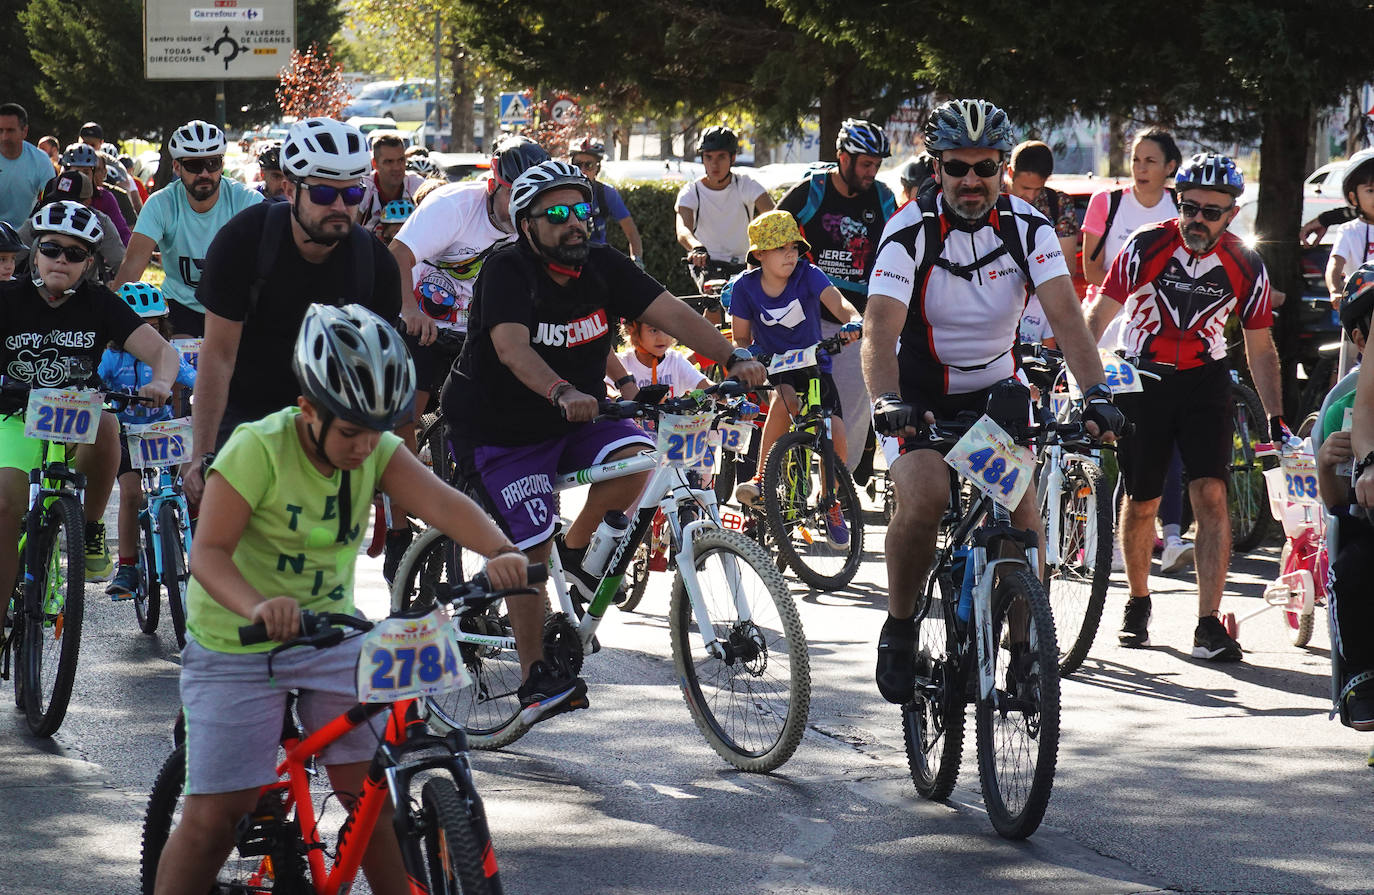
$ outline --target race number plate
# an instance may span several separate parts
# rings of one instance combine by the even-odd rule
[[[160,421],[140,426],[127,426],[126,431],[131,465],[136,469],[175,466],[185,463],[190,457],[192,450],[191,419],[186,418]]]
[[[202,338],[174,339],[171,344],[176,348],[183,360],[193,368],[198,368],[198,357],[204,341]]]
[[[746,453],[749,448],[752,425],[748,423],[723,419],[718,423],[718,428],[721,438],[721,449],[737,453]]]
[[[96,441],[104,395],[97,390],[79,389],[34,389],[29,393],[24,432],[26,437],[58,442],[90,444]]]
[[[1321,505],[1318,493],[1315,457],[1310,452],[1310,443],[1306,443],[1302,452],[1284,452],[1281,461],[1286,496],[1289,503],[1305,505]]]
[[[956,444],[945,458],[947,463],[996,502],[1009,510],[1013,510],[1018,506],[1034,475],[1034,453],[1030,448],[1017,446],[1010,435],[985,414]]]
[[[774,373],[817,366],[817,344],[806,348],[798,349],[774,355],[768,365],[768,373]]]
[[[364,635],[358,663],[357,682],[359,701],[367,703],[383,703],[435,695],[469,686],[471,679],[461,660],[455,629],[446,615],[438,609],[419,618],[386,618]]]
[[[695,467],[704,465],[704,455],[710,452],[709,437],[712,417],[710,413],[681,415],[663,414],[659,417],[657,449],[670,465],[685,467]]]

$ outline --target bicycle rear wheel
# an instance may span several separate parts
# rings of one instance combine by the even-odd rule
[[[159,522],[162,556],[162,581],[166,589],[170,613],[178,646],[184,649],[186,642],[186,615],[185,594],[189,576],[182,533],[180,512],[176,506],[168,501],[159,508]]]
[[[1099,625],[1110,580],[1113,537],[1113,505],[1110,495],[1104,493],[1104,476],[1096,466],[1082,461],[1070,461],[1064,474],[1059,501],[1058,564],[1045,563],[1045,582],[1059,644],[1058,664],[1061,676],[1067,676],[1077,670],[1089,652]],[[1046,515],[1050,505],[1049,495],[1042,497],[1042,516]]]
[[[134,597],[135,613],[140,630],[146,634],[155,634],[160,618],[161,596],[161,585],[157,573],[156,557],[151,518],[145,513],[141,511],[139,524],[140,538],[140,547],[137,559],[138,585]]]
[[[837,460],[823,473],[825,462],[812,433],[797,430],[780,437],[770,451],[765,466],[762,493],[769,530],[780,554],[803,582],[817,589],[834,590],[846,586],[856,574],[862,558],[863,532],[862,512],[852,478]],[[842,518],[846,541],[841,542],[831,537],[828,527],[836,510]]]
[[[1050,798],[1056,766],[1060,723],[1059,681],[1054,623],[1041,582],[1026,568],[1008,570],[1000,568],[992,597],[992,635],[995,688],[990,699],[976,703],[977,747],[983,799],[994,829],[1006,839],[1023,839],[1032,834],[1040,825]]]
[[[904,736],[908,764],[915,788],[925,798],[939,801],[949,796],[958,778],[964,739],[966,702],[963,679],[952,658],[950,645],[958,642],[959,635],[950,613],[954,598],[954,588],[947,568],[930,578],[918,627],[917,678],[913,701],[902,707]]]
[[[516,649],[493,643],[460,642],[462,658],[474,681],[471,687],[423,700],[428,725],[440,732],[463,728],[473,749],[496,749],[518,740],[528,728],[514,721],[521,709],[517,690],[524,678]],[[460,581],[481,568],[481,555],[460,549],[438,529],[430,527],[418,535],[402,557],[393,583],[392,608],[397,609],[434,605],[436,585]],[[459,621],[461,631],[470,635],[494,638],[509,638],[513,635],[503,600],[477,616],[466,616]]]
[[[68,708],[77,667],[84,610],[84,520],[81,506],[73,496],[63,494],[56,498],[44,512],[44,523],[38,534],[37,553],[41,567],[34,570],[26,602],[22,674],[24,705],[28,727],[34,736],[50,736],[60,727]]]
[[[488,895],[492,890],[485,868],[482,854],[462,797],[451,779],[435,776],[424,783],[421,793],[421,813],[424,833],[422,850],[430,893],[436,894]],[[493,878],[497,870],[494,858],[490,863]]]
[[[1255,444],[1269,441],[1267,418],[1258,395],[1251,388],[1239,383],[1232,383],[1232,409],[1234,426],[1230,484],[1228,490],[1228,505],[1232,528],[1232,546],[1234,552],[1247,552],[1262,543],[1270,532],[1271,517],[1263,473],[1269,464],[1255,454]]]
[[[810,683],[808,651],[799,616],[783,578],[760,547],[742,535],[719,529],[704,529],[693,540],[695,573],[713,630],[701,637],[679,563],[668,612],[673,659],[687,705],[697,727],[720,757],[743,771],[770,772],[789,760],[801,739],[809,710]]]

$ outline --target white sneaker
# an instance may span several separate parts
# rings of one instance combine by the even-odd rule
[[[1121,545],[1119,541],[1114,541],[1111,565],[1111,571],[1115,573],[1124,572],[1125,569],[1124,556]]]
[[[1160,559],[1161,573],[1170,574],[1184,570],[1193,564],[1194,552],[1194,545],[1190,542],[1178,538],[1169,540],[1164,547]]]

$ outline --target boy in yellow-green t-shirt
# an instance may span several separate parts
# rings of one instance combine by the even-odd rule
[[[183,654],[181,689],[186,721],[187,793],[181,822],[169,838],[158,867],[156,893],[207,892],[234,843],[235,823],[256,805],[258,787],[277,779],[275,764],[287,691],[298,690],[301,721],[311,731],[356,703],[357,638],[328,649],[291,651],[276,656],[269,681],[266,652],[273,644],[245,647],[238,644],[238,626],[262,621],[273,641],[284,642],[298,635],[300,609],[353,612],[354,565],[374,490],[384,490],[458,543],[491,558],[485,570],[494,587],[504,589],[526,584],[526,558],[474,502],[441,482],[388,431],[410,415],[414,397],[414,367],[398,334],[384,320],[357,304],[341,308],[316,304],[309,309],[298,337],[293,364],[302,392],[299,404],[238,428],[215,460],[206,484],[191,560],[193,579],[188,591],[188,642]],[[380,733],[365,725],[334,744],[324,755],[333,789],[346,797],[359,792]],[[362,866],[375,893],[409,892],[396,837],[385,823],[375,831]]]

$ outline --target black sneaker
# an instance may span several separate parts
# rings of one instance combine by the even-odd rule
[[[522,709],[519,716],[522,724],[529,726],[554,715],[589,707],[585,682],[579,677],[567,677],[559,674],[545,662],[540,659],[531,666],[530,674],[517,690]]]
[[[401,559],[413,540],[413,531],[408,527],[404,529],[389,529],[385,536],[384,551],[383,574],[388,585],[392,584]]]
[[[880,693],[886,701],[900,706],[913,699],[916,661],[917,630],[913,619],[900,620],[889,615],[881,630],[877,653],[875,679]]]
[[[1118,636],[1119,644],[1129,648],[1141,648],[1149,645],[1148,630],[1152,606],[1149,595],[1142,597],[1129,597],[1127,601],[1121,630]]]
[[[1240,644],[1228,634],[1224,626],[1216,617],[1210,615],[1200,618],[1195,630],[1192,657],[1221,662],[1241,661],[1242,651]]]

